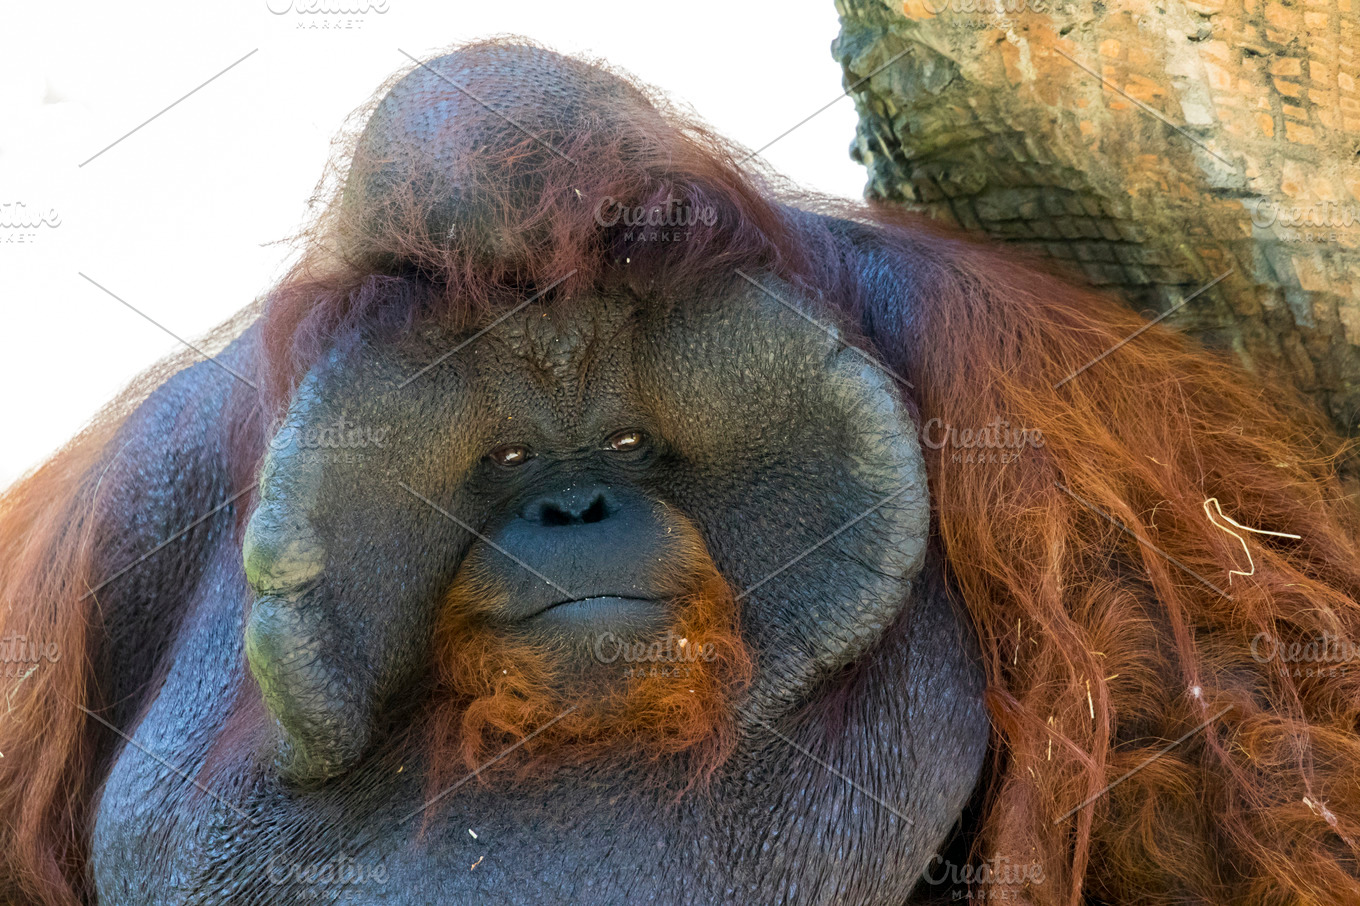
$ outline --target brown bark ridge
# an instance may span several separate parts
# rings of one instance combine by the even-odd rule
[[[1150,317],[1172,311],[1165,321],[1234,354],[1247,368],[1285,379],[1316,400],[1345,434],[1360,434],[1360,31],[1360,0],[904,0],[835,0],[843,28],[832,48],[861,116],[850,154],[868,168],[867,197],[905,203],[938,218],[1059,260],[1091,283],[1117,291]]]

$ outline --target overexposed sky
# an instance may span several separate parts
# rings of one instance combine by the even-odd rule
[[[686,103],[726,135],[751,148],[763,146],[838,96],[842,75],[828,49],[839,28],[832,0],[657,3],[422,0],[244,0],[211,4],[155,3],[64,2],[8,4],[0,19],[0,297],[0,488],[51,454],[141,370],[180,347],[176,340],[81,277],[85,274],[160,324],[191,341],[264,292],[283,271],[288,249],[278,243],[301,225],[333,137],[347,114],[366,100],[381,81],[408,62],[401,49],[420,57],[448,44],[498,34],[522,34],[561,51],[599,55]],[[843,98],[763,152],[774,168],[811,189],[858,198],[866,177],[846,152],[856,128],[853,102]],[[360,10],[348,13],[311,12],[316,8]]]

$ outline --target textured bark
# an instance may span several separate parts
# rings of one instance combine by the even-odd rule
[[[843,28],[833,47],[861,115],[851,154],[868,168],[867,195],[917,206],[932,216],[1062,260],[1091,283],[1117,291],[1138,309],[1162,314],[1223,273],[1232,272],[1166,319],[1212,346],[1230,350],[1250,369],[1281,376],[1317,400],[1342,431],[1355,435],[1360,417],[1360,20],[1356,0],[1119,0],[1107,4],[1085,0],[836,0]]]

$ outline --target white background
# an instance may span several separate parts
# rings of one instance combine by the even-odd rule
[[[193,340],[265,291],[284,271],[290,250],[280,243],[301,226],[335,132],[389,74],[410,65],[398,47],[422,58],[449,44],[499,34],[522,34],[561,51],[593,53],[661,88],[742,145],[759,148],[838,96],[843,81],[828,49],[839,28],[832,0],[640,2],[440,2],[388,0],[360,14],[274,13],[290,0],[238,0],[228,3],[58,2],[9,3],[0,15],[0,205],[22,204],[29,216],[55,210],[58,226],[0,228],[0,489],[46,458],[140,371],[179,347],[175,340],[80,277],[81,271],[177,334]],[[855,125],[854,103],[844,98],[763,152],[773,167],[808,188],[858,198],[865,175],[847,156]],[[104,148],[252,51],[252,55],[109,149]],[[301,5],[362,8],[365,0],[299,0]]]

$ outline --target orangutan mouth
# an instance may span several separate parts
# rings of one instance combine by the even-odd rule
[[[617,626],[621,624],[651,623],[656,620],[666,619],[669,615],[669,608],[660,600],[619,595],[596,595],[555,601],[527,618],[539,625],[559,625],[563,627],[586,626]]]

